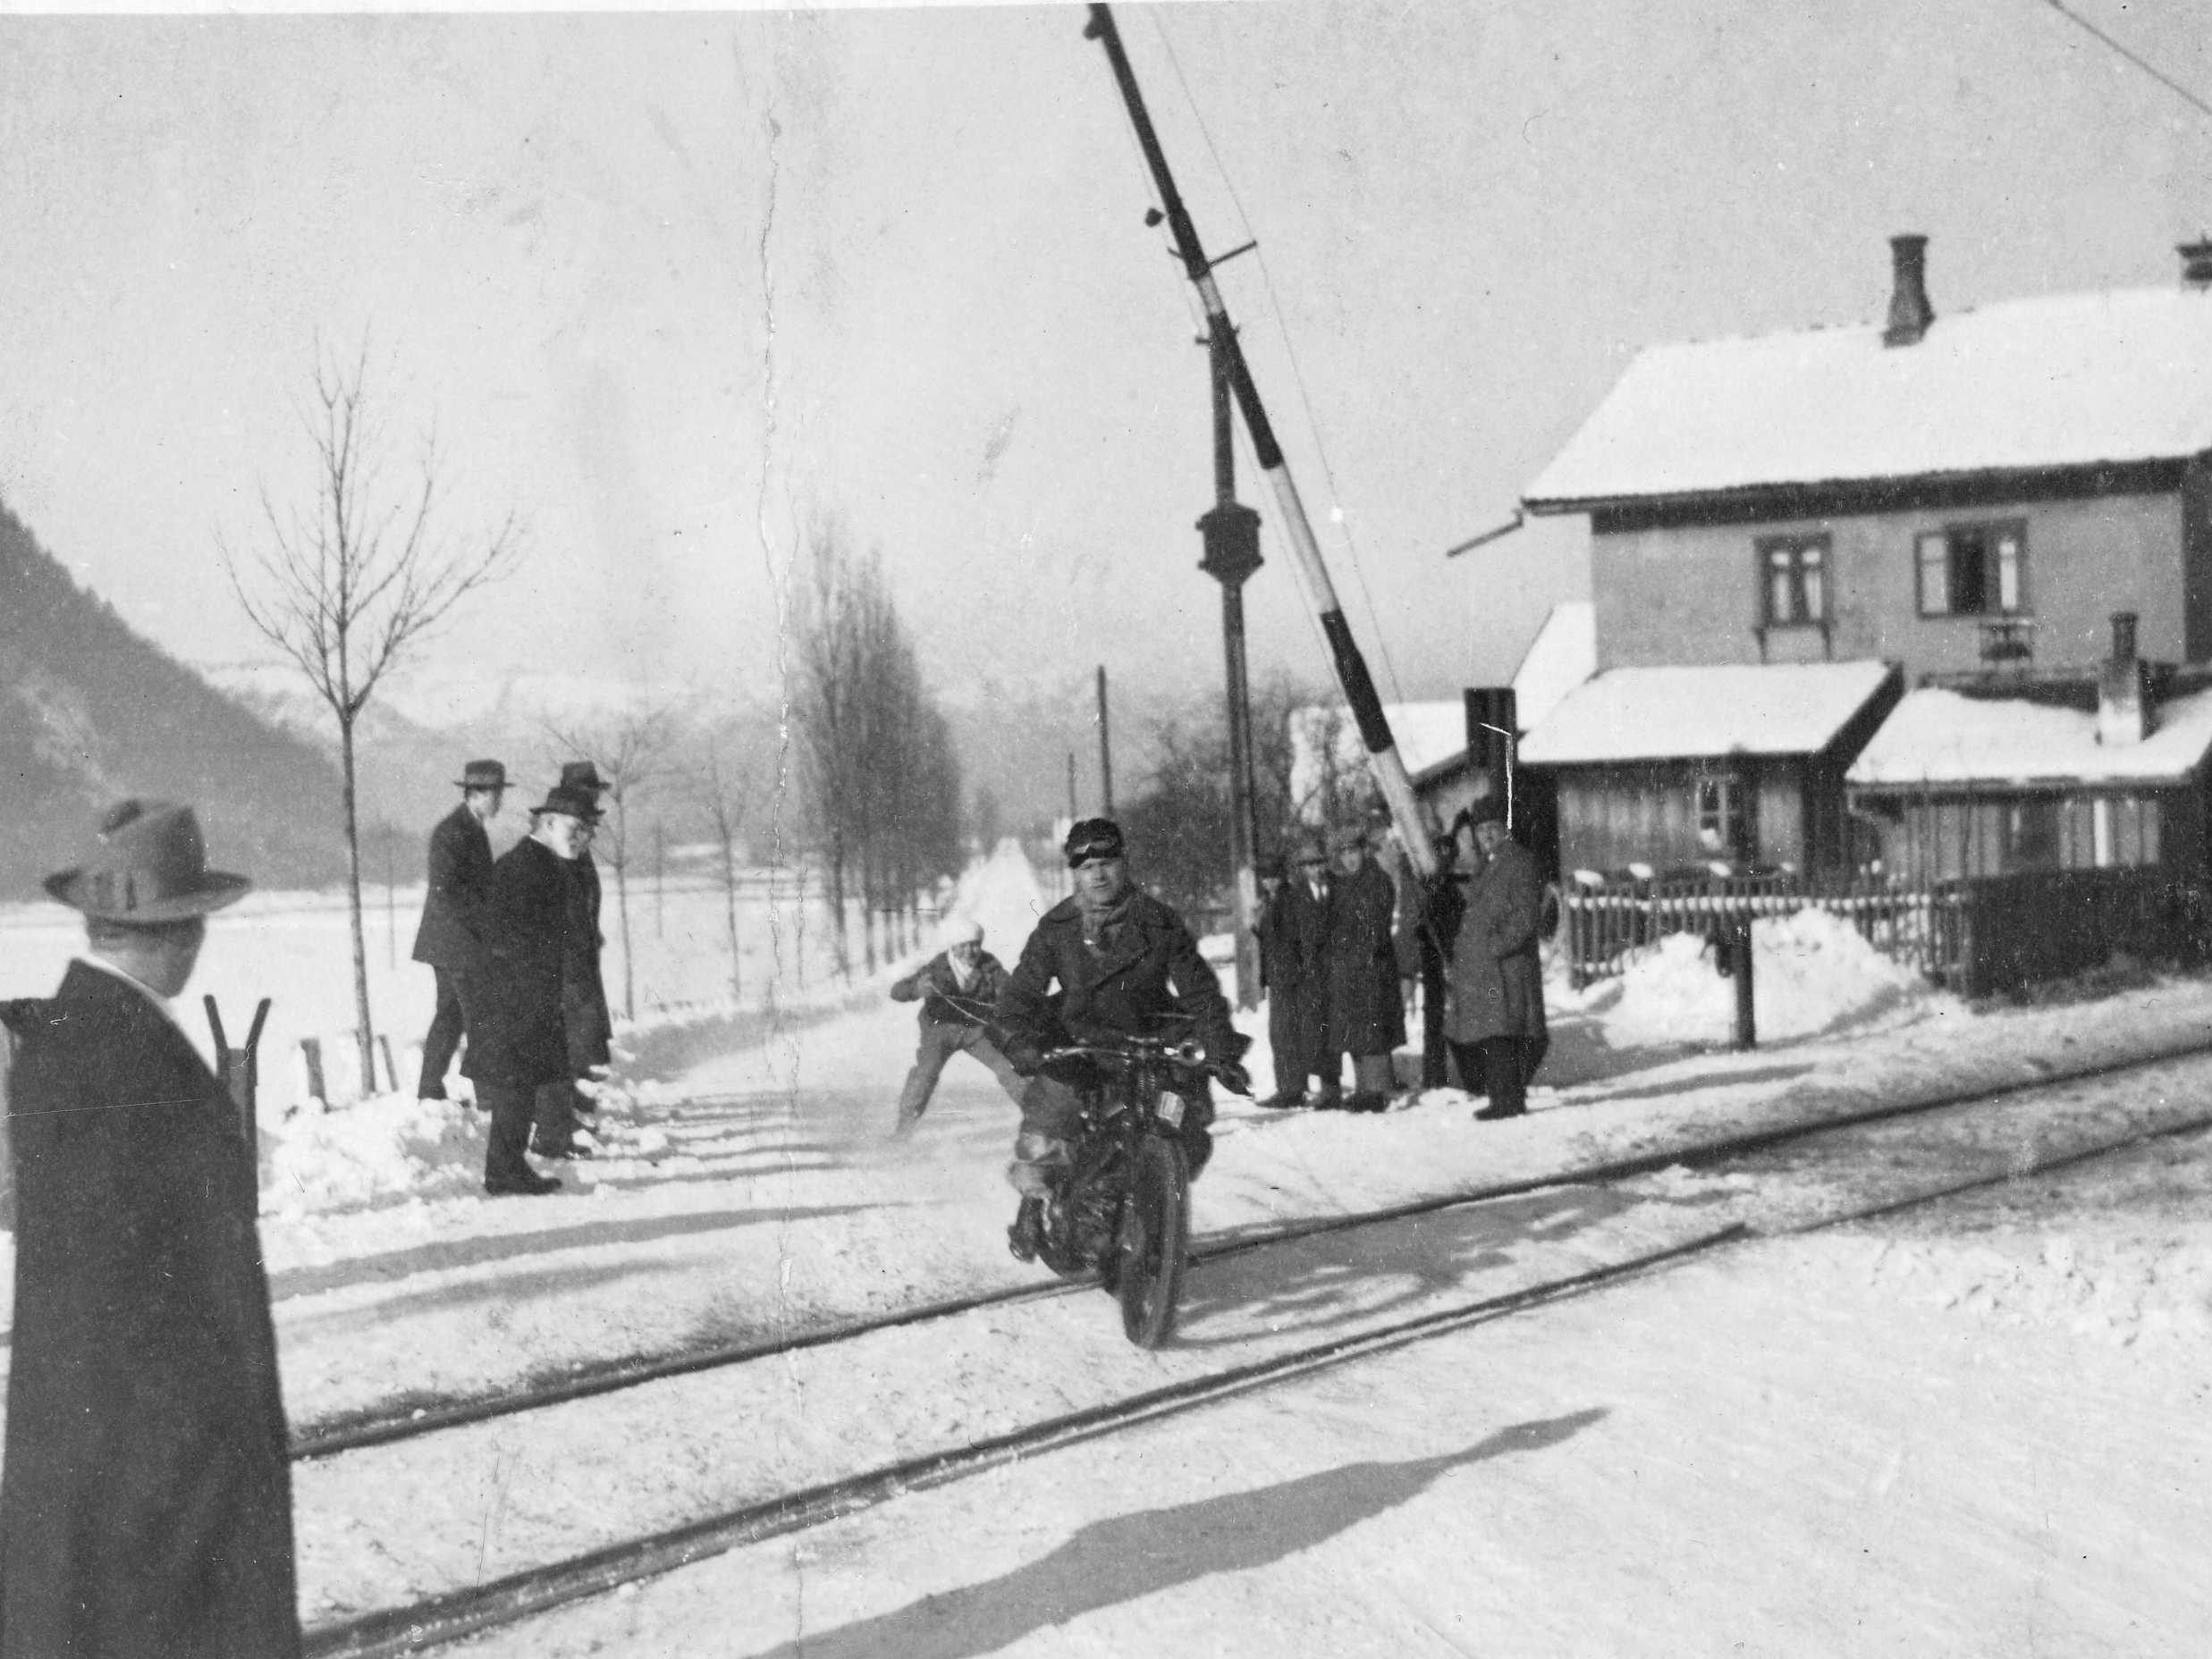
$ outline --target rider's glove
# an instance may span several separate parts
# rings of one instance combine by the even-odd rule
[[[1025,1077],[1034,1075],[1042,1068],[1043,1055],[1042,1048],[1032,1040],[1009,1033],[1002,1045],[1002,1051],[1009,1063],[1017,1074]]]
[[[1239,1062],[1228,1061],[1218,1065],[1217,1074],[1223,1085],[1232,1092],[1240,1096],[1249,1096],[1252,1092],[1251,1078],[1245,1069]]]

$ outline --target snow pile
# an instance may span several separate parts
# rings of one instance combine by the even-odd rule
[[[2063,1329],[2114,1346],[2132,1346],[2142,1339],[2201,1342],[2212,1335],[2212,1232],[2198,1227],[2197,1236],[2157,1251],[2110,1242],[2082,1242],[2065,1233],[2007,1240],[2010,1250],[1993,1243],[1962,1244],[1940,1240],[1887,1241],[1874,1249],[1869,1272],[1871,1284],[1910,1302],[1963,1311],[2009,1327]]]
[[[409,1199],[449,1195],[476,1190],[482,1180],[485,1146],[485,1116],[459,1101],[417,1100],[410,1091],[377,1096],[334,1112],[300,1111],[261,1130],[264,1210],[291,1217],[316,1211],[366,1208]]]
[[[1759,919],[1753,925],[1755,1021],[1760,1040],[1784,1040],[1820,1034],[1929,993],[1919,973],[1878,953],[1849,923],[1819,910],[1807,909],[1787,916]],[[1619,981],[1598,987],[1584,1001],[1608,1046],[1617,1048],[1679,1043],[1717,1043],[1729,1040],[1734,1031],[1735,986],[1718,973],[1710,941],[1695,934],[1671,935],[1631,965]]]

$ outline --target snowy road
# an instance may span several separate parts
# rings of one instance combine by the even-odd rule
[[[711,1561],[470,1645],[471,1654],[956,1658],[988,1654],[1438,1655],[2200,1655],[2212,1646],[2212,1604],[2199,1566],[2212,1528],[2212,1434],[2203,1338],[2115,1343],[2106,1330],[1998,1318],[1920,1293],[1890,1270],[1901,1237],[1960,1240],[2032,1266],[2043,1227],[2120,1228],[2202,1261],[2212,1152],[2200,1137],[2138,1157],[2176,1179],[2182,1197],[2132,1208],[2105,1166],[2043,1184],[1995,1248],[1960,1207],[1899,1226],[1759,1244],[1578,1301],[1400,1351]]]
[[[996,1308],[378,1450],[316,1461],[299,1475],[303,1587],[312,1617],[396,1605],[865,1471],[1311,1346],[1631,1260],[1745,1222],[1767,1231],[1821,1224],[1850,1210],[2010,1171],[2196,1117],[2212,1063],[2196,1059],[2106,1079],[2043,1088],[1997,1102],[1840,1132],[1815,1145],[1761,1155],[1748,1166],[1698,1175],[1678,1169],[1608,1187],[1573,1186],[1281,1244],[1203,1266],[1191,1277],[1183,1340],[1158,1356],[1126,1348],[1105,1299],[1087,1295]]]

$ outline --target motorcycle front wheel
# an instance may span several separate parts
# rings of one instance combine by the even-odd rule
[[[1188,1176],[1186,1155],[1179,1142],[1156,1133],[1144,1135],[1138,1145],[1119,1229],[1115,1265],[1116,1289],[1127,1338],[1140,1347],[1155,1350],[1172,1334],[1188,1249]]]

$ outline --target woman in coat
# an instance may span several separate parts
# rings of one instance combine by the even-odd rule
[[[1523,1115],[1528,1078],[1547,1041],[1539,951],[1543,905],[1543,880],[1532,856],[1508,836],[1500,808],[1486,796],[1462,813],[1453,827],[1462,872],[1458,885],[1465,904],[1450,946],[1446,1036],[1465,1085],[1486,1084],[1490,1103],[1474,1115],[1487,1121]]]

